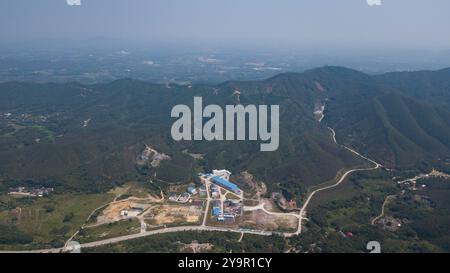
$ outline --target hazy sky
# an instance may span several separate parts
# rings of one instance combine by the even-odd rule
[[[381,6],[369,6],[365,0],[81,0],[82,6],[69,6],[65,0],[0,0],[0,43],[15,43],[28,40],[64,40],[71,39],[76,42],[102,38],[120,40],[128,43],[179,44],[191,44],[268,46],[289,48],[338,47],[349,48],[362,47],[385,48],[430,49],[450,49],[450,0],[383,0]]]

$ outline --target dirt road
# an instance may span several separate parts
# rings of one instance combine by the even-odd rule
[[[376,221],[377,221],[383,217],[385,213],[385,208],[387,204],[388,204],[390,200],[394,199],[397,196],[395,195],[390,195],[388,196],[387,196],[382,205],[381,211],[380,215],[379,215],[372,220],[371,223],[373,225],[375,225]]]

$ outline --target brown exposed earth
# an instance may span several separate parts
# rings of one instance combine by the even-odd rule
[[[159,205],[161,206],[156,206],[149,209],[144,218],[150,223],[154,225],[161,225],[168,224],[177,223],[181,222],[194,223],[199,221],[202,214],[201,208],[194,206],[189,206],[163,205]]]
[[[297,226],[298,222],[297,218],[289,215],[283,216],[278,216],[270,215],[260,210],[254,210],[256,211],[246,212],[245,211],[243,219],[240,226],[251,228],[262,230],[276,231],[281,229],[285,230],[288,229],[295,230]]]

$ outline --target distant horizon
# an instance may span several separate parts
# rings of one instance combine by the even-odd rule
[[[119,78],[130,78],[168,83],[214,83],[229,80],[254,80],[266,78],[284,72],[300,72],[317,67],[330,66],[341,66],[372,74],[399,71],[433,70],[450,67],[450,17],[447,13],[450,8],[450,0],[436,0],[432,3],[422,0],[352,0],[340,1],[318,0],[150,0],[135,0],[131,1],[115,0],[42,0],[38,1],[20,0],[3,0],[0,4],[0,82],[11,80],[27,80],[39,82],[54,81],[106,82]]]
[[[78,47],[85,43],[100,46],[114,45],[132,47],[141,47],[216,48],[253,48],[293,50],[349,50],[357,49],[370,51],[377,50],[409,50],[442,51],[450,50],[450,17],[446,14],[450,7],[450,2],[445,0],[436,0],[431,3],[421,0],[384,0],[381,5],[369,6],[365,0],[353,0],[333,2],[326,0],[287,0],[282,2],[271,0],[222,1],[218,0],[154,0],[150,1],[142,0],[129,1],[111,0],[82,1],[81,6],[69,6],[65,0],[44,0],[38,1],[16,0],[5,0],[0,2],[0,34],[2,38],[0,46],[13,46],[30,44],[30,46],[51,47],[59,43],[63,46]]]
[[[325,66],[320,66],[296,72],[295,71],[291,72],[289,71],[277,73],[272,76],[267,77],[262,79],[257,79],[239,80],[241,82],[254,82],[263,81],[288,74],[299,74],[299,75],[314,71],[315,70],[330,68],[345,69],[350,70],[364,74],[368,76],[380,76],[388,74],[401,73],[406,73],[429,72],[438,72],[443,71],[450,70],[450,66],[438,69],[409,70],[399,71],[393,71],[385,72],[377,74],[373,74],[361,71],[353,68],[343,66],[323,65]],[[118,81],[125,81],[127,80],[141,82],[160,85],[164,85],[154,81],[152,81],[137,79],[130,77],[122,77],[102,84],[106,84],[111,83]],[[227,80],[222,82],[214,83],[193,83],[193,85],[218,86],[228,82],[237,81],[237,80]],[[83,83],[74,82],[78,84],[82,84]],[[177,85],[175,82],[172,86],[173,85]],[[83,84],[84,85],[90,85],[90,84]],[[55,83],[53,82],[47,82],[50,83]],[[180,86],[184,86],[182,85],[178,84]],[[91,85],[95,85],[96,84],[91,84]]]
[[[217,44],[209,43],[183,42],[181,47],[179,42],[132,42],[114,38],[94,37],[79,40],[66,38],[25,38],[21,40],[12,41],[0,40],[0,49],[13,51],[16,50],[34,50],[38,51],[53,50],[65,51],[86,50],[115,50],[124,49],[142,52],[149,51],[200,52],[218,52],[237,51],[243,53],[303,53],[322,54],[345,53],[351,54],[355,53],[359,54],[374,53],[445,53],[450,52],[450,46],[441,48],[417,48],[397,46],[372,46],[362,47],[356,46],[327,47],[326,45],[314,46],[274,45],[267,43],[262,45],[242,44],[229,44],[223,43]]]
[[[296,74],[300,75],[317,70],[330,68],[351,70],[355,72],[364,74],[373,77],[380,76],[388,74],[401,73],[433,72],[438,72],[443,71],[450,70],[450,66],[437,69],[426,69],[410,70],[394,71],[390,71],[379,73],[370,73],[366,72],[353,68],[344,66],[328,65],[324,65],[306,69],[303,71],[288,71],[276,73],[274,75],[266,77],[259,79],[252,79],[238,80],[232,79],[218,82],[214,83],[205,83],[201,82],[197,83],[192,83],[192,85],[219,86],[228,82],[238,81],[241,82],[255,82],[264,81],[281,76],[289,74]],[[100,83],[83,83],[79,81],[58,82],[52,81],[41,82],[37,82],[30,80],[14,80],[10,81],[0,81],[0,84],[9,83],[23,83],[44,84],[42,85],[51,84],[78,84],[86,86],[92,86],[97,85]],[[147,80],[139,79],[131,77],[120,77],[113,80],[102,82],[100,84],[108,84],[116,82],[125,81],[133,81],[146,83],[160,85],[165,85],[157,81],[151,80]],[[171,85],[186,86],[186,85],[174,83],[169,84]]]

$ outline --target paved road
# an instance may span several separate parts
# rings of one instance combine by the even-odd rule
[[[352,169],[345,172],[342,176],[335,184],[327,186],[317,189],[310,193],[301,209],[299,213],[299,219],[298,228],[294,235],[299,235],[302,231],[302,220],[305,219],[306,209],[314,195],[321,191],[333,188],[339,186],[347,177],[349,175],[354,172],[361,171],[369,171],[377,169],[381,167],[382,165],[367,157],[362,155],[354,150],[350,148],[343,145],[338,144],[336,138],[336,133],[332,128],[328,127],[331,132],[333,141],[338,145],[339,145],[360,157],[374,164],[374,167],[366,168]]]
[[[54,249],[49,249],[33,250],[15,251],[0,251],[0,253],[60,253],[62,252],[62,248],[52,248]]]
[[[199,231],[231,232],[245,234],[252,234],[264,236],[269,236],[274,233],[267,231],[252,230],[246,229],[235,229],[218,227],[188,226],[179,226],[177,227],[172,227],[144,232],[140,233],[122,236],[103,240],[87,243],[81,244],[81,249],[86,248],[91,248],[131,240],[158,234],[171,233],[176,232]],[[53,249],[32,250],[26,251],[0,251],[0,253],[59,253],[63,251],[63,248],[57,248]]]
[[[207,179],[203,179],[202,177],[204,184],[205,182],[205,187],[207,195],[206,203],[205,208],[203,220],[201,225],[202,227],[206,227],[206,223],[208,216],[209,208],[211,200],[210,193],[210,185]]]
[[[146,231],[145,233],[134,234],[97,241],[89,243],[81,244],[81,248],[90,248],[105,245],[116,243],[133,239],[135,239],[158,234],[177,232],[196,231],[207,231],[228,232],[241,233],[254,234],[259,235],[268,236],[272,235],[272,232],[264,231],[253,230],[241,229],[236,229],[217,227],[190,226],[179,226],[177,227],[173,227],[162,229],[150,231]]]

